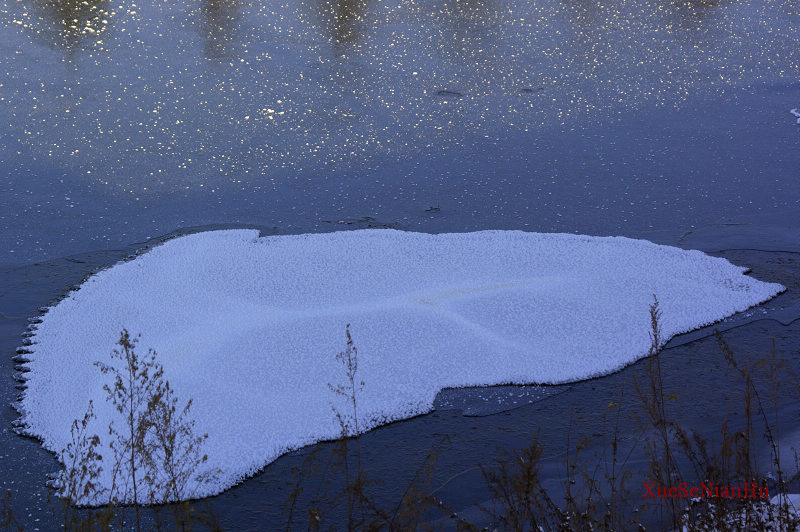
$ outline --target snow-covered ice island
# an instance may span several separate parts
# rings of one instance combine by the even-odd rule
[[[443,388],[508,383],[563,383],[611,373],[647,354],[650,341],[649,309],[655,293],[660,303],[664,339],[706,325],[770,299],[785,288],[745,276],[747,269],[705,254],[626,238],[500,231],[437,235],[389,230],[364,230],[319,234],[260,237],[256,229],[202,232],[172,239],[133,259],[95,274],[46,313],[36,328],[27,362],[27,387],[18,406],[22,430],[39,438],[47,449],[58,452],[69,443],[71,421],[82,418],[91,399],[97,416],[87,429],[108,446],[108,424],[119,415],[107,401],[103,386],[108,380],[93,363],[109,361],[123,328],[142,336],[138,349],[155,348],[172,388],[182,400],[192,398],[196,432],[209,434],[204,446],[209,469],[222,471],[214,482],[202,485],[194,497],[213,495],[247,478],[287,451],[318,441],[337,437],[342,432],[331,406],[348,413],[345,402],[328,387],[345,382],[345,371],[335,355],[345,349],[345,327],[348,322],[359,355],[358,378],[366,383],[358,396],[359,427],[363,430],[430,411],[436,394]],[[108,486],[112,468],[106,463],[100,480]],[[112,457],[110,449],[100,448],[100,455]]]

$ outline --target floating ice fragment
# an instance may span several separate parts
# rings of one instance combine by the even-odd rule
[[[95,274],[43,316],[30,345],[26,389],[19,408],[26,432],[39,437],[46,448],[59,452],[70,440],[70,422],[81,417],[92,399],[97,417],[88,428],[107,445],[108,424],[118,415],[105,400],[104,378],[93,362],[107,362],[123,327],[141,335],[141,349],[154,348],[178,397],[192,400],[197,433],[207,433],[208,467],[223,472],[216,482],[203,485],[194,496],[213,495],[243,480],[289,450],[341,434],[330,405],[349,412],[327,385],[343,382],[344,372],[334,356],[344,348],[344,328],[348,322],[359,352],[358,378],[366,383],[358,398],[359,426],[362,430],[429,411],[441,388],[508,383],[558,383],[583,379],[615,371],[648,353],[649,306],[655,293],[661,302],[664,338],[717,321],[771,298],[784,289],[781,285],[762,282],[745,275],[746,269],[704,254],[625,238],[501,231],[436,235],[388,230],[366,230],[304,235],[259,237],[255,229],[197,233],[171,240],[138,257]],[[110,486],[112,467],[104,463],[102,485]],[[102,457],[114,457],[110,449],[102,448]]]

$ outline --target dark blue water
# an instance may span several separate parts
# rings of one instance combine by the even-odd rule
[[[739,247],[795,252],[800,208],[800,126],[788,111],[800,106],[800,4],[795,0],[693,2],[662,0],[593,2],[578,0],[315,1],[155,0],[17,0],[0,5],[0,280],[0,346],[8,354],[19,344],[27,317],[97,269],[114,263],[148,239],[200,227],[256,226],[268,233],[301,233],[365,227],[389,227],[430,232],[506,229],[630,236],[715,251]],[[474,463],[488,459],[498,440],[511,447],[528,438],[539,415],[530,406],[515,418],[489,416],[466,427],[460,414],[439,413],[375,432],[374,462],[379,469],[398,461],[407,474],[441,434],[460,433],[472,442],[448,454],[441,481],[464,469],[463,483],[447,482],[450,500],[463,509],[487,498]],[[6,409],[0,487],[15,490],[19,513],[31,527],[46,507],[44,477],[57,466],[51,456],[8,431],[15,412]],[[229,527],[238,522],[258,523],[262,512],[278,522],[275,500],[259,511],[264,489],[282,493],[291,457],[217,503]],[[572,403],[595,396],[586,384],[575,400],[566,392],[544,401],[552,420],[563,420]],[[13,401],[13,364],[7,360],[4,397]],[[756,344],[785,325],[751,334],[742,341]],[[774,324],[792,322],[794,294]],[[786,282],[790,266],[765,281]],[[403,484],[396,470],[382,476],[397,479],[387,493]]]
[[[796,0],[737,2],[615,1],[603,4],[573,0],[530,2],[511,0],[243,2],[239,0],[141,1],[20,0],[5,4],[0,11],[0,166],[0,265],[17,265],[82,251],[123,246],[185,227],[224,223],[255,224],[286,233],[335,229],[368,215],[380,223],[427,232],[503,228],[643,236],[652,230],[680,233],[694,226],[767,215],[778,221],[799,219],[800,130],[789,110],[800,105],[798,50],[799,9]]]

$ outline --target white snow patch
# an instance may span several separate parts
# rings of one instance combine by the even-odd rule
[[[782,506],[786,504],[789,511],[798,516],[800,516],[800,494],[789,493],[784,495],[776,495],[770,499],[770,503],[776,506]]]
[[[25,396],[18,406],[25,429],[52,451],[60,451],[69,441],[71,420],[82,417],[91,398],[98,417],[89,428],[107,444],[107,427],[117,414],[105,400],[105,378],[92,363],[108,360],[123,327],[142,337],[139,349],[155,348],[171,385],[181,399],[192,398],[197,433],[207,433],[208,467],[223,471],[218,480],[194,493],[198,497],[215,494],[250,476],[287,451],[341,433],[331,405],[348,411],[327,385],[344,383],[344,371],[334,356],[345,348],[345,325],[349,323],[359,354],[359,376],[366,384],[357,399],[362,430],[429,411],[441,388],[506,383],[563,383],[613,372],[648,353],[649,307],[656,293],[662,308],[664,338],[711,323],[767,300],[785,289],[779,284],[759,282],[726,260],[640,240],[504,231],[436,235],[384,230],[260,237],[255,229],[202,232],[173,239],[128,262],[118,264],[89,278],[80,288],[47,311],[35,334]],[[103,481],[109,485],[111,466],[105,464]],[[104,457],[114,456],[110,449],[100,449]]]

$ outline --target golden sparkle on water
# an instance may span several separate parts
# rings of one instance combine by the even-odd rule
[[[13,0],[0,11],[4,42],[24,42],[23,47],[1,57],[0,105],[18,142],[62,167],[76,169],[92,180],[138,194],[153,190],[261,186],[308,168],[368,166],[385,158],[414,160],[420,151],[445,150],[474,138],[494,139],[631,112],[644,105],[677,107],[696,93],[726,95],[756,71],[779,74],[798,59],[780,55],[793,35],[764,29],[793,5],[791,1],[754,3],[718,2],[547,0],[538,3],[521,0],[300,0],[293,2],[226,0]]]

